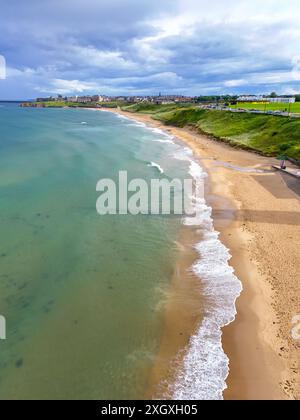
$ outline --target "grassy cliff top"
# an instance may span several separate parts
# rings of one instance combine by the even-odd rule
[[[160,112],[164,112],[185,108],[189,108],[195,105],[193,104],[178,104],[158,105],[153,103],[149,103],[145,102],[146,103],[140,103],[127,106],[123,106],[122,109],[125,111],[134,113],[139,112],[141,112],[147,114],[156,114]]]
[[[208,134],[216,138],[238,147],[259,152],[269,156],[276,156],[284,154],[299,161],[300,161],[300,119],[277,116],[257,114],[239,113],[234,113],[223,111],[217,111],[205,110],[194,107],[189,107],[177,108],[176,105],[165,105],[161,106],[153,105],[148,105],[148,112],[153,114],[153,118],[161,121],[168,125],[172,125],[180,127],[189,126],[203,133]],[[131,108],[131,112],[145,112],[145,106],[137,105]]]

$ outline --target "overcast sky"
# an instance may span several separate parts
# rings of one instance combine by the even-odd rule
[[[172,93],[189,95],[235,93],[268,93],[274,90],[281,94],[292,94],[300,91],[300,13],[299,0],[215,0],[211,2],[204,0],[0,0],[0,55],[6,58],[7,74],[6,80],[0,80],[0,99],[27,99],[39,96],[62,94],[87,94],[94,93],[112,95]]]

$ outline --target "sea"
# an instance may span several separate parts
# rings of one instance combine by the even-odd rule
[[[197,257],[189,269],[202,287],[196,323],[177,361],[169,360],[174,371],[166,393],[159,394],[160,381],[165,384],[168,378],[158,378],[156,397],[163,399],[204,400],[222,399],[229,371],[229,360],[222,347],[222,328],[234,320],[236,313],[235,303],[241,291],[241,284],[230,265],[230,252],[220,241],[212,220],[212,211],[205,198],[191,200],[197,208],[198,218],[176,215],[99,215],[95,209],[99,194],[95,188],[100,179],[118,180],[119,171],[127,171],[129,179],[142,179],[149,183],[154,179],[188,179],[208,181],[204,168],[188,147],[168,133],[120,115],[88,109],[47,109],[21,108],[18,104],[0,103],[0,313],[6,320],[6,340],[0,340],[0,399],[87,399],[91,400],[118,399],[144,399],[149,389],[149,382],[159,354],[162,340],[166,333],[165,312],[173,285],[172,281],[182,250],[178,243],[183,230],[192,230],[199,239],[191,245]]]

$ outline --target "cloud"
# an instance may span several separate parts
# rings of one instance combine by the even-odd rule
[[[38,71],[30,68],[26,68],[20,69],[8,67],[7,70],[7,77],[10,78],[21,78],[23,79],[27,77],[30,77],[38,73]]]
[[[99,86],[95,83],[91,82],[85,82],[77,80],[71,80],[55,79],[50,81],[50,87],[36,87],[36,90],[40,91],[44,93],[53,93],[54,90],[58,94],[64,95],[70,93],[70,92],[75,93],[82,93],[88,91],[94,90],[98,90]]]
[[[300,54],[299,54],[295,56],[294,56],[292,60],[292,76],[295,81],[300,81]]]
[[[0,55],[0,79],[6,79],[6,62],[5,57],[4,57]]]
[[[124,69],[129,70],[133,70],[135,63],[125,59],[120,51],[105,50],[100,50],[92,46],[87,46],[85,47],[73,45],[75,46],[70,46],[67,52],[68,55],[72,55],[76,60],[80,61],[80,65],[96,67],[100,69],[113,69],[118,68],[119,71]]]
[[[57,94],[90,93],[94,91],[105,94],[153,94],[159,91],[193,95],[211,93],[240,93],[244,92],[265,93],[274,90],[281,92],[300,91],[299,79],[300,31],[299,23],[300,11],[298,1],[290,0],[282,4],[276,0],[254,1],[219,0],[209,3],[203,0],[84,0],[45,1],[29,0],[22,2],[11,0],[1,6],[0,23],[2,34],[0,41],[0,52],[6,59],[8,64],[7,79],[0,81],[0,96],[10,98],[35,96],[39,93]]]
[[[236,80],[228,80],[224,82],[224,86],[227,87],[232,88],[230,87],[234,87],[245,86],[248,82],[244,79],[238,79]]]

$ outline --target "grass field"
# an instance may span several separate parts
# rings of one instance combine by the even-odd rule
[[[269,111],[289,111],[289,108],[291,113],[300,113],[300,102],[295,102],[297,103],[289,104],[271,103],[267,104],[255,103],[239,103],[236,105],[231,105],[231,109],[232,108],[255,109]]]
[[[76,102],[56,101],[49,101],[47,102],[43,102],[39,103],[34,101],[33,105],[37,105],[38,104],[43,105],[48,108],[52,108],[71,107],[96,107],[100,105],[104,107],[105,108],[116,108],[120,106],[124,105],[124,102],[105,102],[100,104],[96,102],[82,103]]]
[[[50,101],[46,102],[35,102],[32,104],[37,105],[43,105],[46,107],[50,108],[67,107],[82,106],[86,106],[86,104],[82,104],[75,102],[56,101]]]

